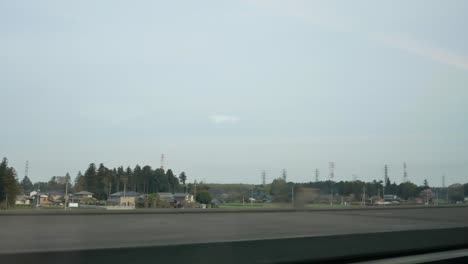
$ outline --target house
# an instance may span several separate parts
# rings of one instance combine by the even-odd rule
[[[81,200],[84,199],[88,198],[92,198],[93,194],[93,193],[86,191],[81,191],[77,193],[74,193],[73,195],[73,199]]]
[[[50,198],[55,201],[60,201],[65,200],[65,193],[62,191],[53,191],[48,193]]]
[[[170,202],[174,202],[175,199],[174,194],[167,192],[160,192],[156,194],[158,195],[160,200],[163,201]]]
[[[33,198],[32,203],[33,205],[38,206],[49,206],[57,204],[50,198],[48,194],[37,192],[35,191],[30,193],[34,194],[31,197]]]
[[[32,203],[32,199],[31,197],[24,194],[20,194],[22,195],[17,195],[15,201],[15,205],[31,205]]]
[[[396,201],[400,201],[400,199],[397,195],[389,194],[388,195],[384,195],[384,200],[387,201],[392,202]]]
[[[420,193],[419,198],[420,198],[426,201],[427,202],[431,202],[434,197],[434,194],[430,188],[429,188],[422,190]]]
[[[125,192],[118,192],[111,194],[108,200],[109,203],[118,205],[135,206],[137,202],[137,198],[141,195],[139,193],[132,191],[129,191]]]
[[[195,201],[194,198],[195,197],[191,194],[181,193],[174,193],[173,196],[173,200],[175,200],[181,203],[191,203]]]

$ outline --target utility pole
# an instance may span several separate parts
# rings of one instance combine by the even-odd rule
[[[253,206],[253,188],[251,191],[251,198],[248,200],[250,200],[250,204],[252,208]]]
[[[295,201],[294,200],[294,184],[292,187],[292,192],[291,190],[292,196],[292,205],[294,206]]]
[[[403,181],[404,183],[408,182],[407,166],[405,161],[403,164]]]
[[[197,182],[195,179],[194,184],[194,195],[196,201],[197,191]]]
[[[318,167],[315,171],[315,182],[318,182],[319,180],[319,172]]]
[[[262,176],[262,185],[265,186],[266,184],[266,172],[264,169],[262,172],[261,178]]]
[[[334,172],[335,166],[334,162],[329,162],[329,172],[330,170],[329,174],[331,190],[330,203],[331,207],[333,204],[333,184]]]
[[[37,196],[36,203],[36,207],[38,208],[40,204],[40,183],[38,182],[37,194],[35,195]]]
[[[66,184],[65,188],[66,186],[65,191],[65,197],[64,210],[67,210],[68,194],[68,179],[66,179],[65,186]]]
[[[387,164],[385,164],[384,169],[384,179],[383,192],[383,196],[385,196],[385,187],[387,187],[388,175],[388,168]]]
[[[449,203],[449,190],[448,186],[446,187],[445,178],[445,175],[443,175],[442,178],[442,188],[444,189],[446,188],[446,199],[446,203]]]
[[[363,205],[365,208],[366,196],[366,187],[364,183],[363,188],[363,195],[362,199]]]

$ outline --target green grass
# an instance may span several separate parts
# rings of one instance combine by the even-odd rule
[[[229,203],[219,204],[218,207],[221,208],[230,208],[245,209],[254,208],[252,209],[265,208],[290,208],[292,204],[282,203],[253,203],[251,204],[246,202],[245,204],[241,203]]]

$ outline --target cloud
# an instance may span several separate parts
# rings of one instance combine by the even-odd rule
[[[374,37],[381,42],[390,47],[395,48],[418,55],[432,60],[441,63],[459,68],[464,70],[468,70],[468,56],[453,53],[453,52],[435,47],[432,46],[427,43],[420,42],[413,38],[409,36],[401,34],[392,34],[384,33],[386,34],[379,33],[381,34],[374,34]]]
[[[468,70],[468,55],[458,54],[456,52],[436,47],[428,43],[418,40],[413,37],[399,33],[395,34],[382,32],[368,32],[355,19],[356,16],[350,17],[342,13],[338,13],[336,8],[330,7],[319,2],[291,1],[251,0],[257,7],[268,11],[276,15],[299,18],[308,23],[334,32],[347,33],[356,35],[374,42],[377,42],[393,49],[397,49],[423,57],[442,64],[452,66],[464,70]]]
[[[224,115],[212,115],[209,117],[212,122],[216,124],[228,123],[233,124],[238,122],[239,120],[239,118],[234,116]]]

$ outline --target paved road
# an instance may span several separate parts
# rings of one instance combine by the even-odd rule
[[[468,226],[468,208],[438,208],[436,209],[408,209],[325,211],[295,212],[279,212],[257,213],[253,212],[229,213],[151,214],[48,215],[0,215],[0,253],[101,248],[145,246],[259,239],[313,236],[322,236],[338,234],[366,233],[405,230],[463,227]]]

